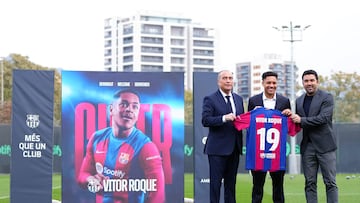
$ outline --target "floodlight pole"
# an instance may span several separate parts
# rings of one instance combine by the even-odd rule
[[[302,29],[300,25],[295,25],[294,27],[291,21],[290,22],[290,26],[282,26],[281,29],[274,27],[273,28],[279,31],[286,32],[290,32],[290,38],[284,38],[283,41],[288,42],[290,42],[291,46],[290,55],[290,94],[291,106],[293,113],[295,110],[295,83],[296,85],[295,77],[294,56],[293,58],[294,52],[294,48],[293,43],[297,41],[302,41],[302,31],[303,31],[309,27],[311,26],[309,25],[308,25],[303,28]],[[290,137],[290,149],[291,147],[289,158],[289,174],[299,174],[300,172],[300,166],[297,164],[300,159],[299,155],[296,155],[296,137]],[[300,32],[300,36],[299,39],[294,38],[294,31]]]

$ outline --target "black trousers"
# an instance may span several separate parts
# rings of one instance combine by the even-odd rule
[[[236,149],[232,154],[223,156],[217,155],[208,155],[210,174],[210,203],[219,203],[221,194],[220,194],[222,182],[223,179],[224,191],[224,203],[236,203],[236,195],[235,191],[237,171],[240,157],[239,154],[240,152]]]
[[[278,171],[274,172],[269,172],[272,179],[272,187],[273,191],[272,194],[272,198],[274,203],[284,203],[284,191],[283,187],[285,171]],[[267,172],[259,171],[251,171],[253,179],[252,198],[252,203],[260,203],[262,202],[263,194],[263,189],[265,182]]]

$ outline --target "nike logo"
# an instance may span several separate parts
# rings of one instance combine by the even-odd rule
[[[97,151],[94,153],[100,154],[107,153],[104,151],[95,150]]]

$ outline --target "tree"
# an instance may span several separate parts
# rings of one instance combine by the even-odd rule
[[[11,109],[12,87],[12,70],[15,69],[46,70],[55,70],[55,84],[54,113],[54,122],[57,126],[61,124],[61,75],[59,71],[55,69],[44,67],[36,64],[30,61],[28,57],[17,54],[12,54],[4,59],[4,100],[4,104],[0,106],[0,112],[1,110],[0,119],[0,123],[9,124],[11,123]],[[193,97],[192,92],[187,90],[184,95],[185,105],[185,125],[193,125]]]
[[[2,112],[0,118],[0,123],[10,124],[11,120],[11,115],[12,83],[12,70],[17,69],[43,70],[55,70],[55,82],[54,87],[55,91],[54,104],[54,122],[56,125],[60,125],[60,118],[61,114],[60,110],[61,100],[61,78],[60,73],[58,70],[41,66],[34,63],[29,60],[28,57],[17,54],[11,54],[3,60],[4,76],[4,104],[0,106],[0,111]]]
[[[185,113],[185,124],[188,125],[193,125],[193,93],[191,91],[187,90],[186,89],[184,97],[185,101]]]
[[[0,113],[1,111],[0,118],[0,123],[3,124],[7,124],[11,123],[11,102],[9,101],[4,101],[4,102],[0,107]]]
[[[321,88],[326,90],[333,94],[335,103],[334,116],[334,122],[360,122],[360,76],[356,72],[352,73],[345,73],[340,71],[333,74],[329,77],[328,76],[324,77],[320,76],[319,79]]]

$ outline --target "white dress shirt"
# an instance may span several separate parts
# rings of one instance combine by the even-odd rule
[[[262,96],[263,100],[264,108],[271,109],[275,109],[276,101],[276,95],[275,93],[273,98],[267,98],[263,92]]]
[[[222,93],[223,98],[227,104],[227,100],[225,96],[230,96],[229,100],[230,98],[230,100],[233,114],[236,115],[236,110],[233,97],[231,93],[228,95],[225,93],[220,89],[221,95]],[[226,122],[225,117],[225,116],[224,114],[222,118],[223,122]]]

